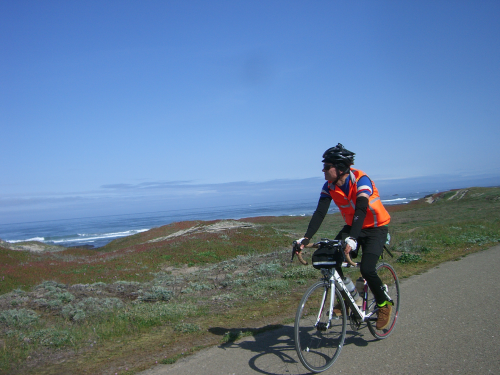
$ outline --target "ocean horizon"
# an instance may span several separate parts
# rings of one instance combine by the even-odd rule
[[[115,239],[147,231],[153,228],[181,221],[205,221],[223,219],[231,219],[235,220],[250,217],[273,216],[307,216],[312,215],[316,207],[317,200],[303,200],[253,203],[249,204],[222,205],[209,207],[178,209],[126,214],[96,216],[5,224],[0,224],[0,239],[10,243],[15,243],[27,241],[36,241],[68,247],[79,247],[83,246],[98,248],[103,246]],[[405,204],[423,197],[431,193],[431,191],[402,194],[393,194],[389,196],[382,196],[382,200],[385,205]],[[338,212],[337,208],[332,204],[328,213]]]

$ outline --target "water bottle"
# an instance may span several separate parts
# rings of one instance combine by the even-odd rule
[[[343,280],[343,281],[346,286],[346,287],[355,301],[358,306],[360,306],[362,303],[362,298],[358,293],[358,291],[355,286],[351,279],[349,277],[345,277]]]

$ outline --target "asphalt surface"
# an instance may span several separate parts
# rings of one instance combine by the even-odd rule
[[[500,374],[500,245],[488,250],[473,254],[459,260],[445,263],[425,273],[401,281],[401,309],[397,325],[392,335],[384,340],[376,341],[366,327],[355,333],[349,331],[339,359],[325,374],[480,374]],[[229,345],[212,347],[178,361],[172,365],[160,365],[139,374],[143,375],[240,374],[305,374],[309,373],[300,363],[294,349],[293,326],[286,326]]]

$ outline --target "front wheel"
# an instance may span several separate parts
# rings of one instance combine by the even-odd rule
[[[372,319],[368,321],[368,327],[372,335],[378,339],[383,339],[389,336],[393,331],[397,322],[400,305],[400,284],[396,273],[393,267],[386,263],[379,263],[376,270],[382,282],[390,299],[392,299],[393,303],[389,324],[385,329],[379,330],[376,327],[376,313]],[[377,306],[373,293],[369,290],[367,304],[367,312],[375,310]]]
[[[340,291],[335,288],[332,290],[330,283],[326,281],[320,281],[310,287],[304,295],[301,301],[296,314],[294,330],[295,346],[298,356],[302,364],[310,371],[317,373],[324,371],[331,367],[338,357],[343,346],[346,334],[346,320],[347,318],[345,304]],[[329,322],[329,314],[331,297],[331,293],[334,293],[333,303],[343,313],[338,318],[334,313],[332,320]]]

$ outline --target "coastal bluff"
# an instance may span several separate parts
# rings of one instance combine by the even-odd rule
[[[66,250],[66,247],[50,244],[46,244],[42,242],[36,241],[30,241],[15,243],[10,243],[0,239],[0,247],[10,250],[19,251],[27,251],[39,253],[42,252],[53,252],[62,251]]]

